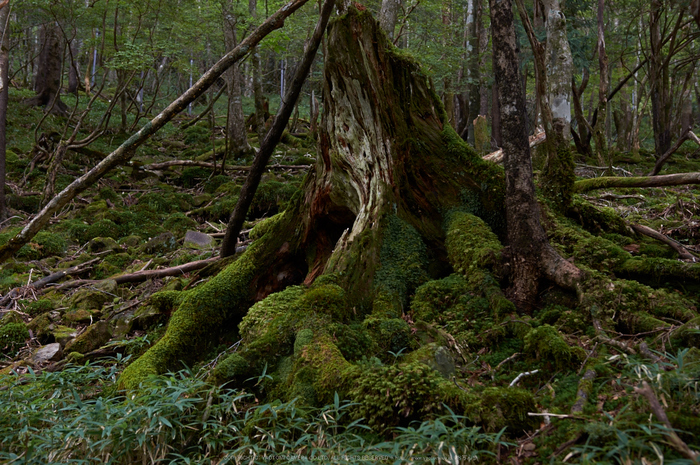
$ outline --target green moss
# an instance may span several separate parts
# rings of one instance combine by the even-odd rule
[[[432,322],[438,319],[441,313],[446,312],[458,305],[467,303],[470,298],[470,289],[465,278],[458,274],[453,274],[446,278],[439,280],[430,281],[424,284],[417,289],[411,303],[411,311],[414,320],[419,319],[428,322]]]
[[[510,432],[517,435],[524,431],[534,429],[538,423],[537,417],[529,417],[528,412],[537,412],[533,396],[529,391],[512,387],[501,388],[497,387],[491,387],[484,390],[481,394],[479,413],[480,418],[485,425],[487,431],[497,431],[506,426]]]
[[[300,356],[304,347],[313,341],[314,337],[314,333],[313,330],[307,328],[299,331],[296,335],[294,346],[294,356]]]
[[[327,315],[334,321],[342,322],[348,320],[350,315],[347,310],[345,300],[345,292],[340,286],[333,284],[329,284],[321,286],[316,286],[305,293],[299,298],[298,303],[299,311],[306,312],[315,312]]]
[[[272,322],[277,318],[283,315],[291,310],[299,298],[306,290],[301,286],[289,286],[283,291],[275,293],[256,303],[251,307],[239,325],[239,330],[244,342],[251,342],[259,338],[269,330]]]
[[[557,138],[556,140],[550,141],[546,141],[546,147],[549,153],[544,168],[541,173],[540,183],[545,197],[554,205],[555,209],[561,212],[565,212],[571,206],[573,195],[573,188],[576,177],[574,173],[574,163],[573,154],[569,142],[565,140]]]
[[[46,231],[39,231],[30,242],[19,250],[16,255],[18,259],[27,260],[34,260],[57,255],[59,256],[64,254],[68,244],[62,236]]]
[[[386,218],[384,228],[382,244],[380,250],[380,266],[376,272],[374,279],[375,286],[378,291],[395,292],[402,305],[408,303],[408,296],[416,287],[428,280],[426,271],[427,263],[427,249],[421,237],[415,229],[407,223],[396,216],[392,215]]]
[[[417,362],[387,366],[361,366],[355,380],[355,384],[349,393],[349,397],[355,404],[353,413],[356,418],[364,418],[369,426],[383,431],[395,426],[410,424],[411,420],[422,419],[444,412],[443,401],[439,388],[444,381],[439,374],[424,364]]]
[[[108,219],[103,219],[94,223],[87,228],[83,237],[86,241],[97,237],[109,237],[115,240],[121,238],[121,229],[112,221]]]
[[[163,227],[177,236],[184,236],[187,230],[195,229],[197,225],[197,222],[180,212],[177,212],[170,215],[163,223]]]
[[[575,359],[575,355],[570,346],[566,343],[557,329],[546,324],[539,327],[531,329],[524,337],[524,350],[528,353],[540,360],[548,362],[557,368],[562,369],[566,367]]]
[[[448,216],[446,223],[447,233],[445,243],[450,261],[456,271],[467,275],[473,270],[492,266],[500,260],[502,245],[496,236],[482,219],[472,214],[457,211]]]
[[[255,240],[263,236],[283,217],[283,213],[278,213],[278,214],[262,220],[255,225],[252,229],[249,234],[250,239]]]
[[[234,353],[229,355],[217,364],[215,368],[212,371],[210,377],[210,381],[215,384],[221,384],[247,373],[249,366],[247,360],[237,353]]]
[[[24,346],[25,342],[30,336],[26,325],[22,322],[18,322],[14,323],[10,323],[0,326],[0,354],[1,354],[13,357],[22,346]]]
[[[364,320],[363,325],[377,345],[378,351],[377,356],[381,358],[388,358],[388,353],[391,352],[397,353],[415,348],[416,342],[412,337],[411,330],[407,322],[400,318],[395,318],[387,319],[370,316]]]

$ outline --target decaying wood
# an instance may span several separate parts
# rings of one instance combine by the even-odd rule
[[[577,181],[574,185],[574,192],[581,193],[597,189],[616,188],[633,188],[656,187],[664,187],[695,184],[700,184],[700,173],[681,173],[657,176],[625,177],[603,177],[593,178]]]
[[[649,403],[652,411],[658,420],[667,427],[665,434],[669,441],[670,445],[686,458],[697,463],[700,458],[700,454],[692,450],[675,432],[670,422],[664,409],[655,394],[653,390],[646,381],[642,381],[641,387],[636,387],[635,392],[645,397]]]
[[[697,261],[697,257],[688,251],[683,245],[668,237],[644,225],[634,224],[630,223],[629,226],[638,233],[658,240],[668,245],[678,253],[680,258],[684,260]]]
[[[165,169],[178,166],[191,166],[209,168],[213,169],[218,168],[214,163],[192,160],[172,160],[165,162],[157,163],[141,166],[140,168],[144,170],[148,170],[152,171]],[[304,170],[309,169],[310,165],[277,165],[268,165],[265,169],[274,170],[295,170],[293,169]],[[226,166],[225,171],[251,171],[251,166]]]
[[[540,144],[546,140],[546,133],[542,128],[538,128],[534,135],[529,136],[529,140],[530,148],[533,148]],[[499,164],[503,162],[503,149],[497,149],[499,150],[490,153],[482,157],[485,160],[493,162]]]

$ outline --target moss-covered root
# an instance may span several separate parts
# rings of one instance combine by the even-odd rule
[[[161,374],[168,370],[180,368],[182,362],[191,364],[206,348],[207,342],[216,339],[216,335],[238,323],[248,310],[253,296],[256,279],[265,273],[280,244],[280,230],[288,223],[281,218],[276,227],[258,241],[254,242],[240,258],[202,286],[186,293],[170,321],[166,332],[162,339],[138,359],[126,368],[117,382],[120,389],[136,390],[141,382],[151,375]]]
[[[504,315],[516,310],[514,304],[505,298],[498,283],[489,270],[501,261],[502,246],[497,236],[482,219],[472,214],[457,211],[448,215],[446,223],[446,237],[445,244],[450,262],[456,271],[464,275],[472,288],[480,289],[489,301],[490,307],[496,315]]]
[[[577,391],[576,400],[571,409],[572,414],[582,413],[585,405],[592,391],[593,386],[593,382],[597,374],[594,369],[589,369],[588,368],[579,382]]]

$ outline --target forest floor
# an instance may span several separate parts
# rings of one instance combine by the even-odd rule
[[[433,367],[455,385],[484,390],[516,384],[535,401],[528,413],[504,399],[499,408],[521,418],[504,431],[483,419],[472,422],[460,412],[421,415],[417,424],[396,423],[397,429],[373,431],[352,415],[353,407],[337,398],[334,405],[319,410],[208,386],[203,380],[222,354],[234,351],[240,336],[235,328],[213,345],[200,364],[153,387],[149,401],[134,405],[116,390],[115,379],[123,368],[153,345],[164,333],[171,312],[150,299],[157,291],[194,289],[221,269],[212,263],[159,276],[146,274],[217,257],[221,238],[251,160],[227,160],[225,175],[206,166],[152,166],[170,160],[192,160],[211,163],[223,144],[222,128],[200,123],[181,131],[178,122],[171,124],[141,147],[130,164],[119,168],[80,195],[10,261],[0,268],[0,451],[0,460],[15,463],[45,463],[114,454],[115,445],[89,429],[140,413],[130,425],[113,426],[121,442],[143,452],[120,459],[125,463],[136,458],[244,463],[275,453],[279,463],[301,455],[332,454],[337,463],[371,463],[383,460],[407,464],[422,457],[443,463],[478,462],[545,463],[693,463],[683,451],[683,444],[699,449],[700,419],[700,329],[661,315],[662,326],[624,323],[605,339],[595,332],[590,315],[582,315],[574,296],[553,288],[543,288],[539,308],[524,322],[533,328],[529,337],[518,336],[517,321],[485,321],[482,326],[458,327],[449,314],[459,311],[458,299],[449,295],[448,275],[420,291],[447,315],[435,317],[431,324],[450,337],[459,333],[446,366]],[[20,106],[26,92],[12,90],[8,121],[7,186],[10,217],[0,225],[0,245],[14,235],[39,208],[46,179],[47,155],[66,122],[50,115],[34,133],[41,111]],[[642,189],[609,189],[589,192],[577,199],[631,223],[644,225],[670,237],[700,256],[700,190],[693,186]],[[254,199],[246,229],[286,208],[316,156],[315,142],[301,134],[280,145]],[[588,232],[583,251],[562,239],[559,250],[601,273],[613,268],[619,255],[677,260],[677,251],[648,237],[578,224],[574,214],[565,227]],[[673,278],[661,273],[616,294],[620,306],[639,306],[641,292],[651,315],[656,302],[671,294],[683,300],[696,315],[700,297],[698,279]],[[127,137],[117,132],[105,135],[90,147],[94,152],[69,152],[56,178],[59,191]],[[614,159],[615,176],[645,175],[653,166],[653,156],[643,153],[637,159],[622,153]],[[664,168],[668,172],[700,172],[700,158],[683,148]],[[590,163],[579,162],[576,174],[581,178],[603,175],[603,170]],[[391,365],[409,353],[376,354],[376,363]],[[403,318],[411,325],[420,311],[417,304]],[[217,433],[210,417],[233,429]],[[51,275],[56,280],[37,288],[37,281]],[[134,276],[128,283],[118,279],[126,274]],[[112,416],[94,412],[112,408]],[[594,376],[586,378],[587,368],[594,368]],[[95,409],[90,417],[82,405]],[[85,428],[81,436],[69,431]],[[251,242],[244,235],[241,248]],[[274,411],[272,422],[264,410]]]

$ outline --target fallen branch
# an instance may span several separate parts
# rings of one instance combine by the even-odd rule
[[[646,226],[630,223],[629,226],[638,233],[658,240],[668,245],[678,253],[681,259],[686,260],[697,261],[697,257],[688,251],[683,245],[668,237]]]
[[[154,270],[144,270],[129,274],[125,274],[110,278],[114,280],[119,284],[138,282],[147,281],[145,280],[172,276],[176,276],[203,268],[219,259],[219,257],[213,257],[208,259],[200,260],[169,268]]]
[[[216,168],[214,163],[192,160],[173,160],[171,161],[157,163],[141,166],[140,168],[144,170],[160,170],[178,166],[192,166],[208,168]],[[266,167],[266,169],[274,170],[293,169],[309,169],[310,165],[278,165],[271,165]],[[226,166],[226,171],[251,171],[251,166]]]
[[[675,174],[657,176],[627,177],[604,177],[592,178],[578,181],[574,183],[574,192],[579,193],[587,192],[592,190],[610,188],[633,188],[662,187],[683,185],[696,184],[700,184],[700,173],[681,173]]]
[[[538,128],[537,132],[529,137],[529,142],[530,148],[533,148],[546,140],[546,133],[542,128]],[[497,164],[503,162],[503,149],[499,149],[495,151],[483,156],[483,159]]]
[[[112,169],[127,162],[134,155],[136,148],[148,139],[207,90],[228,68],[243,58],[264,38],[270,33],[282,27],[285,19],[305,4],[309,0],[291,0],[253,31],[236,47],[217,62],[214,66],[204,73],[198,81],[154,118],[146,124],[88,172],[74,181],[55,197],[16,235],[0,248],[0,264],[12,257],[20,248],[31,240],[38,232],[42,230],[55,213],[59,211],[81,192],[91,186]]]
[[[668,419],[667,415],[660,403],[653,390],[646,381],[642,381],[642,388],[636,387],[635,392],[644,396],[649,403],[652,411],[656,417],[667,429],[665,433],[669,440],[671,446],[687,459],[697,462],[700,458],[700,454],[698,452],[691,450],[689,446],[677,435]]]

